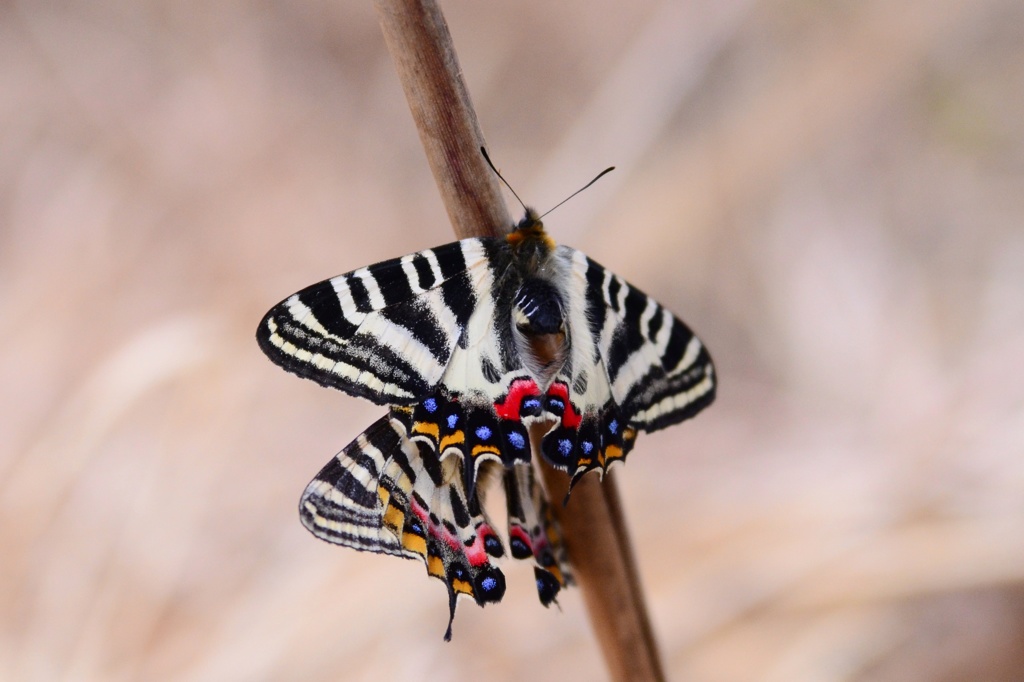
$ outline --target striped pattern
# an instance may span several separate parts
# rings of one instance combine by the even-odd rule
[[[612,399],[619,407],[625,419],[638,428],[653,431],[675,424],[694,415],[713,401],[716,389],[712,360],[702,343],[684,323],[651,298],[578,251],[573,251],[572,258],[576,283],[585,282],[590,333],[595,342],[595,352],[603,361]]]
[[[602,474],[629,454],[639,432],[657,430],[691,417],[715,399],[714,367],[706,349],[687,326],[655,301],[573,248],[554,245],[531,212],[507,239],[467,239],[373,265],[315,284],[285,299],[266,314],[257,331],[258,344],[275,363],[299,375],[391,407],[389,413],[369,427],[323,468],[301,497],[300,514],[304,525],[319,538],[356,549],[423,560],[429,575],[444,582],[450,599],[449,638],[457,597],[470,597],[480,605],[502,599],[505,577],[492,562],[506,551],[483,508],[486,480],[502,470],[508,512],[508,541],[512,557],[533,561],[539,599],[547,607],[572,579],[551,506],[533,477],[529,426],[549,423],[538,450],[547,461],[571,474],[570,490],[590,470]]]
[[[393,494],[398,482],[380,480],[381,473],[395,454],[407,461],[409,452],[404,450],[401,435],[392,426],[388,417],[382,417],[327,464],[307,487],[300,502],[300,517],[304,525],[317,536],[328,541],[366,551],[378,552],[412,558],[416,556],[403,547],[398,537],[384,526],[384,509],[378,493],[378,486],[388,483]],[[397,503],[400,496],[393,496]]]
[[[289,371],[381,404],[408,404],[432,390],[442,378],[455,347],[477,305],[476,294],[489,274],[489,261],[482,240],[468,239],[364,268],[315,284],[293,295],[266,313],[256,336],[261,347],[270,358]]]
[[[356,549],[424,560],[428,575],[444,582],[449,592],[450,615],[445,639],[450,639],[457,597],[470,597],[480,605],[501,600],[505,590],[504,575],[490,560],[504,555],[504,546],[480,506],[468,498],[454,457],[442,462],[411,440],[405,426],[408,409],[394,409],[391,414],[377,421],[324,467],[306,489],[299,503],[300,518],[309,531],[324,540]]]

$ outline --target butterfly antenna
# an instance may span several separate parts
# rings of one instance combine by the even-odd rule
[[[589,182],[581,188],[576,191],[540,216],[537,220],[540,220],[571,199],[594,184],[602,177],[616,168],[612,165],[601,172]]]
[[[525,211],[528,211],[527,207],[509,183],[505,179],[497,169],[491,160],[484,146],[481,146],[480,150],[487,163],[491,169],[516,198],[519,202]]]
[[[587,189],[595,183],[602,177],[616,168],[612,165],[601,172],[589,182],[547,211],[537,219],[538,221],[555,210],[578,194]],[[482,145],[480,151],[491,169],[519,202],[523,209],[529,213],[530,211],[512,187],[495,167],[486,150]]]

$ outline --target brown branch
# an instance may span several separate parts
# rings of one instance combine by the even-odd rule
[[[393,59],[430,165],[456,234],[460,239],[475,236],[504,236],[512,224],[497,179],[487,166],[480,152],[483,137],[459,68],[447,25],[437,4],[429,0],[376,0],[375,4],[388,48]]]
[[[476,236],[503,236],[513,226],[497,181],[479,151],[484,141],[461,74],[448,28],[438,5],[432,0],[375,0],[379,19],[439,189],[457,235],[461,238]],[[616,680],[660,680],[664,678],[642,595],[614,479],[606,478],[603,485],[591,474],[576,487],[567,509],[560,506],[568,485],[567,475],[543,464],[545,484],[561,522],[569,556],[612,678]]]
[[[565,535],[570,561],[587,606],[591,624],[599,641],[612,680],[664,681],[664,675],[642,592],[616,485],[615,474],[606,475],[602,483],[595,474],[587,474],[573,489],[571,499],[564,509],[560,503],[568,490],[568,476],[540,460],[546,488]]]

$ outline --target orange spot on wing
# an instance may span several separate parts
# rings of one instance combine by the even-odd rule
[[[473,589],[472,584],[466,581],[458,580],[452,580],[452,589],[457,593],[466,594],[472,596],[473,594]]]
[[[396,535],[400,535],[404,524],[405,513],[393,505],[388,505],[388,506],[383,517],[383,523],[388,527],[394,531]]]
[[[442,453],[450,446],[465,443],[465,439],[463,431],[459,430],[442,438],[440,442],[439,448]]]
[[[413,533],[404,533],[402,540],[402,544],[404,548],[425,557],[427,555],[425,539],[422,537]]]
[[[415,422],[412,429],[413,433],[421,433],[432,436],[433,440],[436,442],[439,437],[439,429],[437,423],[423,422]]]
[[[501,453],[496,447],[487,445],[477,445],[473,447],[471,454],[474,458],[482,454],[486,453],[490,453],[500,457]]]

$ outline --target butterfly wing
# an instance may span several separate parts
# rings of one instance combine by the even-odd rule
[[[693,416],[713,401],[716,388],[714,368],[710,355],[698,337],[679,319],[653,299],[579,252],[574,253],[575,274],[586,281],[586,294],[590,331],[607,374],[611,395],[629,423],[646,431],[655,431],[677,423]]]
[[[325,466],[305,490],[300,501],[300,518],[309,531],[324,540],[362,550],[424,560],[429,575],[444,582],[449,593],[450,617],[445,638],[450,639],[457,597],[468,596],[481,605],[500,600],[506,588],[503,574],[490,560],[504,555],[503,546],[478,502],[471,501],[465,492],[462,475],[452,459],[441,463],[434,452],[411,440],[406,430],[403,408],[397,408],[362,433]]]
[[[555,427],[543,438],[542,451],[550,462],[572,473],[574,484],[585,473],[596,468],[605,472],[612,463],[623,460],[634,443],[638,430],[653,431],[675,424],[696,414],[713,401],[716,389],[714,366],[704,345],[683,322],[654,300],[580,252],[560,245],[556,253],[568,275],[565,283],[572,351],[569,361],[547,392],[544,401],[545,412],[558,420]]]
[[[262,349],[274,362],[291,372],[380,404],[409,404],[429,394],[439,383],[464,330],[477,305],[477,292],[486,290],[490,276],[488,252],[497,240],[467,239],[363,268],[313,285],[285,299],[266,314],[258,329],[257,338]]]
[[[573,577],[569,570],[567,552],[562,542],[560,528],[552,512],[545,493],[536,480],[532,466],[528,464],[517,464],[504,470],[504,484],[508,509],[508,536],[512,557],[519,559],[533,559],[535,578],[539,598],[544,607],[555,601],[561,588],[573,582]]]
[[[300,500],[300,517],[304,525],[316,536],[327,541],[361,550],[413,558],[418,555],[412,543],[403,544],[402,539],[385,521],[386,507],[381,497],[388,498],[397,484],[393,478],[382,478],[382,472],[392,464],[395,453],[402,452],[406,458],[400,433],[386,416],[377,421],[333,458],[307,487]],[[405,516],[409,502],[396,499],[396,509],[392,514],[393,518]]]

